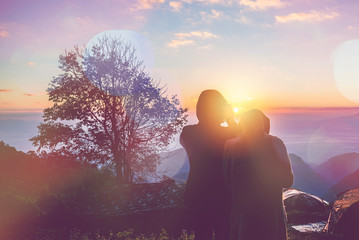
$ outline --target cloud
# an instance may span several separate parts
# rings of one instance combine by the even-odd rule
[[[83,25],[85,25],[89,23],[88,19],[89,20],[88,18],[86,19],[79,17],[77,17],[76,20],[78,23],[78,24]]]
[[[0,30],[0,37],[4,37],[4,38],[9,36],[9,32],[5,30]]]
[[[203,31],[191,31],[193,32],[183,33],[176,33],[174,34],[176,38],[166,45],[169,47],[176,48],[177,48],[181,46],[192,45],[196,44],[194,38],[202,40],[206,39],[215,38],[219,38],[219,36],[209,32]],[[205,48],[207,47],[202,47]]]
[[[339,16],[339,14],[338,13],[333,11],[325,13],[312,10],[313,11],[311,11],[307,13],[302,12],[296,13],[292,13],[288,15],[282,16],[275,16],[276,21],[280,23],[284,23],[296,21],[303,22],[321,22],[327,20],[333,19]]]
[[[211,10],[212,14],[211,17],[214,18],[220,18],[223,14],[224,13],[213,9]]]
[[[14,90],[9,89],[0,89],[0,93],[3,92],[10,92]]]
[[[209,44],[204,46],[200,46],[196,49],[212,49],[213,45],[211,44]]]
[[[27,65],[32,66],[36,65],[35,64],[34,62],[28,62]]]
[[[2,26],[0,26],[0,37],[4,37],[5,38],[9,36],[9,32],[7,31],[6,27]]]
[[[247,24],[251,22],[251,19],[250,19],[245,16],[241,16],[237,18],[236,17],[235,22],[240,23]]]
[[[189,33],[175,33],[174,35],[178,38],[184,38],[191,37],[191,34]]]
[[[232,4],[232,0],[181,0],[186,3],[201,2],[209,4],[215,4],[213,3],[222,4]]]
[[[177,48],[181,46],[192,45],[196,43],[192,40],[180,40],[174,39],[176,40],[172,40],[169,44],[168,42],[167,46],[173,48]]]
[[[12,102],[1,102],[1,104],[0,105],[5,106],[12,106],[16,105]]]
[[[210,22],[213,19],[219,19],[224,16],[223,12],[212,9],[210,12],[201,11],[200,13],[199,13],[202,18],[203,22],[204,21]]]
[[[136,4],[135,5],[136,9],[153,9],[155,5],[164,3],[166,1],[164,0],[138,0]]]
[[[173,9],[174,11],[179,12],[180,10],[183,6],[184,5],[180,2],[173,2],[175,1],[169,3],[169,4]]]
[[[36,96],[34,94],[30,93],[25,93],[22,95],[27,96]]]
[[[177,33],[173,34],[178,38],[182,38],[180,39],[186,38],[197,37],[202,39],[215,38],[219,38],[219,36],[211,33],[209,32],[191,31],[193,32],[185,33]]]
[[[265,10],[269,8],[280,8],[286,5],[285,4],[282,0],[240,0],[239,4],[243,6],[247,7],[253,10]]]
[[[197,37],[204,39],[211,38],[219,38],[219,36],[211,33],[209,32],[191,32],[191,35]]]

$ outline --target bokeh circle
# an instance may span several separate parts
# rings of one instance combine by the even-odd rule
[[[335,81],[338,89],[343,96],[352,101],[359,104],[359,39],[354,39],[342,43],[335,49],[332,56],[333,62],[333,68]]]

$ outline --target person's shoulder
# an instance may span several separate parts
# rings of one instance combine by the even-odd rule
[[[188,125],[183,127],[182,132],[185,131],[190,131],[196,129],[198,126],[198,124],[193,124],[195,125]]]
[[[272,145],[276,150],[278,152],[286,152],[286,148],[284,143],[282,139],[276,136],[270,135],[269,135]]]
[[[198,127],[198,125],[196,124],[194,125],[188,125],[184,127],[183,128],[181,133],[181,137],[183,137],[187,135],[190,135],[194,133]]]
[[[268,133],[267,137],[271,140],[273,144],[284,144],[283,140],[280,138],[276,136],[272,135],[269,135]]]

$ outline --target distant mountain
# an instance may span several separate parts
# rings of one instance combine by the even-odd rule
[[[351,152],[353,153],[347,153],[335,156],[331,158],[325,162],[316,167],[316,171],[321,175],[332,182],[333,184],[337,183],[345,177],[350,174],[359,169],[359,153]]]
[[[160,175],[162,173],[172,178],[178,183],[183,183],[188,180],[187,179],[190,167],[189,164],[188,158],[186,152],[183,147],[169,152],[163,153],[160,155],[161,159],[161,162],[157,170],[157,171]]]
[[[298,156],[294,154],[289,154],[294,175],[294,183],[292,187],[299,190],[322,197],[326,194],[331,185],[329,181],[324,178],[317,173]]]
[[[330,182],[316,172],[298,156],[294,154],[290,154],[291,163],[295,178],[294,183],[292,187],[297,189],[303,191],[322,197],[326,194],[331,186]],[[159,173],[162,173],[174,179],[178,183],[183,183],[187,181],[189,171],[190,167],[187,155],[184,149],[180,148],[166,153],[161,154],[161,163],[158,169]]]
[[[359,169],[345,177],[339,182],[331,187],[326,195],[326,196],[328,199],[329,200],[333,200],[336,198],[337,194],[356,188],[359,188]]]

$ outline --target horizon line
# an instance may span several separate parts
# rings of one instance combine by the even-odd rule
[[[356,106],[332,106],[314,107],[306,107],[302,106],[304,107],[273,107],[267,108],[265,109],[272,110],[359,110],[359,106],[355,107]]]
[[[315,110],[319,111],[324,110],[358,110],[359,112],[359,106],[355,107],[356,106],[331,106],[315,107],[301,106],[297,106],[295,107],[271,107],[261,109],[263,110]],[[7,108],[1,109],[0,107],[0,114],[21,113],[42,113],[45,108]],[[190,110],[187,112],[194,112],[194,110]]]

